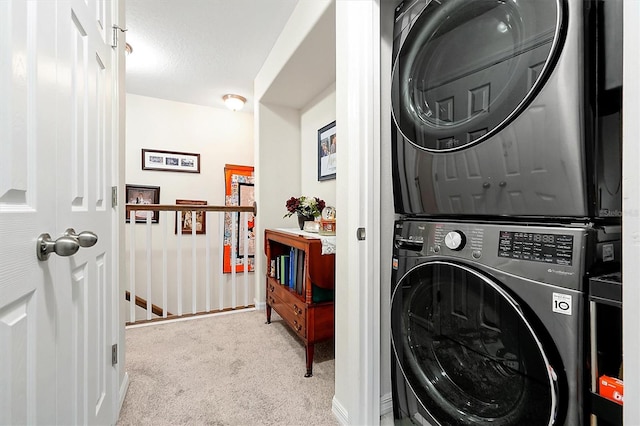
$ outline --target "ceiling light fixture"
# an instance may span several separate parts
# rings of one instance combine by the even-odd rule
[[[237,111],[243,108],[243,107],[247,99],[239,95],[231,94],[225,94],[222,98],[226,106],[233,111]]]
[[[127,42],[126,44],[125,42],[125,53],[128,55],[132,54],[133,50],[132,46]]]

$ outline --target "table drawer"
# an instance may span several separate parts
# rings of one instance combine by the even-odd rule
[[[300,303],[292,305],[283,301],[276,292],[270,292],[267,296],[267,300],[269,304],[287,323],[296,333],[304,339],[306,336],[306,329],[305,310],[299,307]]]

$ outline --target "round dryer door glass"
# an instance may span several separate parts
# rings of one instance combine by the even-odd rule
[[[407,383],[425,412],[424,417],[443,425],[549,425],[556,414],[556,379],[538,337],[512,297],[494,282],[471,269],[446,262],[429,262],[411,271],[397,286],[392,297],[392,338],[393,350]]]
[[[532,100],[551,69],[560,43],[562,15],[561,0],[442,0],[429,2],[416,20],[395,42],[402,44],[394,61],[392,89],[392,108],[394,121],[405,139],[419,147],[435,151],[448,151],[481,142],[505,126]]]

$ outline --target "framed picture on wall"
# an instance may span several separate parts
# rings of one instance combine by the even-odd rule
[[[336,146],[337,140],[336,127],[336,123],[335,121],[318,130],[318,181],[328,180],[336,178]]]
[[[187,153],[183,152],[165,151],[142,149],[142,170],[154,170],[180,172],[196,173],[200,173],[200,154]]]
[[[192,211],[181,211],[181,234],[192,234],[193,223],[195,223],[196,234],[206,234],[206,211],[195,211],[195,221],[193,220]],[[176,200],[176,205],[207,205],[207,201],[199,200]],[[176,235],[178,232],[178,212],[176,212],[175,231]]]
[[[247,261],[248,271],[255,271],[255,218],[253,214],[247,215],[225,211],[223,249],[223,273],[231,273],[234,268],[236,272],[244,272],[244,263],[245,243],[248,251]],[[238,165],[226,164],[224,169],[225,177],[225,206],[251,206],[254,202],[254,167]],[[240,231],[245,225],[239,221],[246,217],[248,235],[242,236]],[[232,246],[236,247],[235,258],[235,266],[232,262]],[[234,233],[233,226],[234,218],[237,225]]]
[[[126,208],[126,222],[130,223],[130,212],[135,209],[135,223],[146,223],[147,211],[136,210],[134,205],[159,204],[159,200],[160,186],[126,185],[126,192],[125,196],[127,205]],[[159,223],[159,211],[152,211],[152,223]]]

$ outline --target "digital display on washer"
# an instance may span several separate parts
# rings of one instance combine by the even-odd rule
[[[569,235],[500,231],[498,254],[499,257],[533,261],[554,264],[572,266],[573,236]]]

